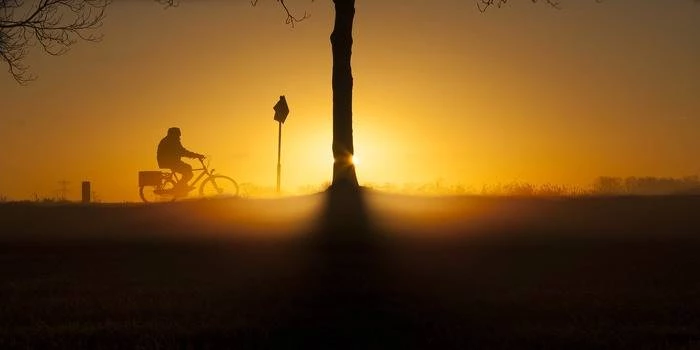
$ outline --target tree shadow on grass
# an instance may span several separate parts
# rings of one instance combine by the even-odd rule
[[[365,199],[366,194],[368,190],[363,188],[358,188],[339,186],[335,187],[331,187],[324,193],[325,199],[323,210],[320,214],[320,226],[315,234],[314,238],[320,242],[333,245],[345,246],[349,244],[364,244],[377,243],[376,229],[372,224]]]
[[[371,348],[407,345],[408,336],[405,321],[399,314],[388,293],[387,287],[389,274],[387,270],[386,251],[381,233],[373,223],[365,201],[367,190],[362,188],[341,187],[331,188],[325,192],[325,203],[320,215],[319,225],[305,246],[306,265],[302,292],[296,304],[294,315],[284,328],[282,337],[287,345],[292,344],[301,347],[353,348]]]

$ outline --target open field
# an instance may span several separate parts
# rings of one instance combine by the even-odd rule
[[[346,198],[326,194],[284,199],[199,201],[158,205],[48,205],[28,203],[0,204],[0,348],[142,348],[388,348],[554,348],[700,349],[700,196],[553,199],[468,197],[420,198],[365,192],[362,198]]]

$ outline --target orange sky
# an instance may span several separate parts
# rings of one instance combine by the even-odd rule
[[[358,0],[354,38],[354,127],[359,181],[364,184],[446,182],[480,188],[482,184],[520,181],[587,186],[596,176],[682,176],[700,173],[700,29],[700,6],[692,1],[633,0],[604,1],[564,1],[561,12],[529,1],[511,1],[511,5],[480,14],[471,0],[428,0],[378,1]],[[283,130],[283,189],[289,194],[330,180],[332,164],[331,144],[330,36],[333,12],[331,0],[289,0],[290,7],[311,13],[311,18],[292,29],[286,25],[279,4],[268,0],[253,9],[247,1],[185,1],[177,8],[165,10],[147,0],[116,1],[109,7],[101,43],[79,43],[66,55],[52,58],[33,50],[28,61],[39,80],[20,87],[7,73],[0,77],[0,143],[2,150],[0,193],[14,199],[54,196],[60,180],[71,181],[71,198],[79,198],[79,181],[90,180],[102,201],[137,201],[137,171],[155,168],[155,147],[169,126],[181,126],[185,147],[209,155],[214,167],[244,183],[273,188],[275,184],[277,127],[271,110],[280,95],[285,94],[292,110]]]

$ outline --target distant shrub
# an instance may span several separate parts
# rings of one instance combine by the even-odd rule
[[[532,185],[533,184],[518,182],[514,182],[516,183],[512,183],[504,185],[505,194],[511,196],[534,196],[536,193],[536,186]]]
[[[621,178],[611,177],[598,177],[593,184],[592,193],[600,195],[611,195],[620,194],[624,193],[624,183]]]
[[[572,186],[568,186],[553,184],[544,184],[536,188],[536,195],[541,196],[571,196],[580,195],[581,191],[577,188]]]

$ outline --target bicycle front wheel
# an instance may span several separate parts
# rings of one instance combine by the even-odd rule
[[[139,193],[140,197],[145,203],[168,202],[174,201],[177,197],[174,190],[175,182],[171,180],[165,180],[161,186],[141,186],[139,189]]]
[[[203,197],[235,197],[238,195],[239,189],[238,185],[235,180],[227,176],[219,175],[212,175],[203,182],[200,187],[200,195]]]

